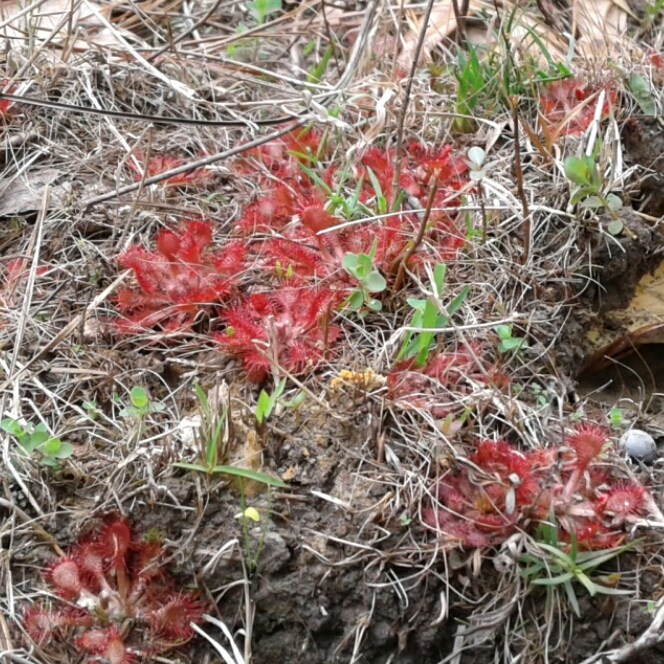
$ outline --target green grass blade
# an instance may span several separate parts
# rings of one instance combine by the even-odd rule
[[[211,472],[235,476],[244,479],[252,480],[280,488],[289,488],[289,485],[278,479],[256,471],[229,466],[215,466]]]
[[[536,579],[532,581],[532,584],[537,585],[549,586],[562,584],[572,579],[575,575],[571,572],[567,572],[557,576],[540,579]]]
[[[181,462],[178,462],[171,464],[175,467],[187,470],[204,472],[208,473],[208,469],[204,465]]]
[[[575,594],[574,590],[570,581],[566,581],[564,585],[569,602],[576,616],[580,617],[581,613],[577,598]]]

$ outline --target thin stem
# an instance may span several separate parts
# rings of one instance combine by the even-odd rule
[[[523,248],[522,263],[527,264],[531,250],[531,223],[530,214],[523,184],[523,174],[521,160],[519,138],[519,122],[518,107],[515,99],[510,99],[510,103],[512,107],[513,123],[514,128],[515,174],[517,185],[517,192],[522,205],[523,221]]]
[[[428,24],[431,16],[434,0],[428,0],[423,20],[415,50],[413,54],[413,59],[407,82],[402,106],[398,121],[397,132],[397,140],[392,187],[392,194],[390,204],[390,208],[394,209],[398,198],[400,173],[403,149],[403,140],[405,121],[417,65],[420,57],[424,42]]]
[[[430,190],[426,209],[422,218],[418,234],[408,249],[406,250],[400,263],[393,287],[393,292],[398,291],[402,283],[406,266],[408,262],[421,243],[424,237],[438,187],[438,182],[436,178]]]

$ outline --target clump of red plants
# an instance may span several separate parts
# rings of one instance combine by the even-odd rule
[[[463,395],[471,394],[475,385],[503,387],[510,381],[497,367],[482,360],[482,348],[478,345],[471,345],[470,348],[460,348],[454,351],[432,353],[423,366],[418,366],[417,358],[406,359],[397,362],[387,376],[388,393],[391,399],[431,413],[434,418],[444,418],[456,410]]]
[[[435,484],[436,505],[422,511],[424,522],[446,536],[450,541],[469,547],[480,547],[500,544],[518,530],[535,530],[540,523],[554,520],[559,527],[559,541],[570,542],[574,536],[580,549],[595,550],[618,546],[626,538],[622,527],[649,513],[653,502],[646,489],[635,481],[615,479],[599,459],[610,446],[610,433],[604,428],[594,424],[577,425],[562,449],[552,447],[521,452],[505,441],[481,441],[464,464],[456,472],[450,471]]]
[[[342,307],[356,285],[341,264],[347,254],[373,253],[373,264],[390,282],[407,252],[411,269],[425,261],[441,262],[452,258],[463,244],[465,235],[456,229],[454,209],[459,205],[459,190],[468,183],[466,162],[447,146],[434,150],[412,143],[404,152],[400,170],[400,196],[417,197],[424,209],[430,199],[434,208],[429,215],[422,243],[412,251],[407,251],[423,222],[415,214],[403,211],[401,198],[393,202],[394,151],[373,149],[342,170],[329,167],[320,174],[320,160],[328,151],[323,135],[311,128],[294,131],[245,155],[235,166],[240,173],[252,175],[262,191],[234,224],[233,232],[218,249],[212,247],[212,225],[202,221],[188,221],[179,230],[164,230],[157,234],[155,251],[133,245],[118,258],[119,265],[132,270],[137,284],[118,292],[116,307],[123,317],[115,324],[121,334],[135,334],[149,330],[159,333],[188,330],[203,311],[215,313],[211,336],[224,350],[241,358],[249,379],[261,381],[275,365],[295,374],[310,370],[327,355],[342,332],[331,323],[335,310]],[[334,193],[338,188],[355,189],[357,202],[368,212],[390,205],[395,212],[377,220],[365,222],[338,216],[340,202]],[[155,172],[177,164],[162,160],[154,163]],[[242,294],[242,281],[250,287],[250,294]],[[214,330],[216,321],[225,327]]]
[[[316,365],[323,357],[326,350],[341,334],[341,330],[329,324],[332,310],[339,300],[338,295],[328,289],[310,288],[290,281],[271,293],[262,293],[251,295],[238,306],[227,311],[223,316],[227,328],[214,336],[226,350],[241,357],[248,379],[259,382],[267,376],[272,366],[276,365],[294,374],[298,374]]]
[[[219,250],[212,250],[212,225],[202,221],[187,221],[180,231],[162,230],[156,237],[156,250],[148,251],[135,245],[119,256],[118,263],[123,267],[132,270],[137,283],[135,287],[122,289],[117,295],[116,306],[123,317],[116,322],[116,328],[123,333],[135,333],[158,327],[165,332],[189,327],[199,313],[211,304],[218,304],[230,296],[238,282],[245,265],[246,248],[239,242],[231,242]]]
[[[267,190],[247,208],[243,216],[236,224],[236,231],[245,237],[260,233],[273,234],[269,240],[262,239],[254,246],[263,265],[275,269],[292,269],[297,276],[324,279],[341,288],[347,277],[341,267],[342,258],[349,253],[369,253],[375,240],[374,265],[388,276],[395,271],[399,258],[418,230],[420,221],[415,215],[399,211],[380,220],[366,223],[342,224],[343,219],[335,216],[336,208],[328,203],[343,177],[345,184],[358,188],[358,202],[375,210],[379,198],[391,203],[395,194],[393,190],[395,152],[391,150],[369,149],[348,175],[348,169],[338,170],[328,169],[319,177],[311,179],[309,166],[325,151],[319,132],[309,129],[290,133],[276,144],[257,149],[253,156],[272,177],[264,181]],[[467,181],[468,166],[463,158],[453,155],[449,145],[433,151],[413,142],[404,153],[398,182],[405,195],[419,198],[423,208],[426,204],[425,196],[434,188],[433,209],[427,227],[428,242],[424,243],[411,262],[416,263],[424,258],[440,261],[452,258],[463,244],[465,236],[457,229],[451,214],[436,209],[453,210],[459,203],[458,191]],[[248,161],[242,160],[240,169],[246,174]]]
[[[190,625],[201,621],[205,606],[193,593],[182,591],[164,570],[163,552],[160,538],[153,534],[138,539],[125,518],[112,515],[99,530],[76,544],[65,557],[51,564],[45,575],[54,599],[49,605],[33,606],[24,612],[22,624],[31,639],[42,647],[66,644],[74,647],[86,663],[127,664],[144,661],[185,644],[196,634]]]
[[[609,86],[593,86],[578,79],[567,79],[553,82],[547,85],[542,92],[540,100],[543,122],[546,126],[547,131],[570,136],[578,136],[586,130],[595,116],[596,99],[600,91],[604,90],[605,96],[601,113],[602,119],[608,116],[611,106],[616,104],[617,96],[616,91]]]

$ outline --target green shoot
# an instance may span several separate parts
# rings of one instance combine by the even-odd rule
[[[309,84],[319,84],[326,70],[330,60],[334,52],[334,47],[330,44],[326,49],[319,63],[311,68],[307,76],[306,82]]]
[[[139,386],[134,386],[130,392],[130,399],[131,405],[122,409],[119,414],[122,418],[131,418],[141,422],[146,415],[157,412],[161,412],[165,410],[165,406],[161,403],[157,402],[152,402],[149,398],[147,392]]]
[[[226,457],[226,447],[229,441],[228,420],[228,409],[226,405],[221,412],[214,412],[205,393],[200,386],[196,385],[194,387],[199,404],[199,409],[201,417],[200,436],[200,451],[199,458],[196,463],[177,462],[172,466],[186,470],[204,473],[208,475],[221,474],[238,477],[242,489],[241,480],[252,480],[266,485],[282,488],[288,488],[287,484],[278,479],[257,471],[225,465],[220,465],[218,461]]]
[[[279,383],[272,394],[268,395],[263,389],[259,396],[255,412],[256,422],[262,427],[271,414],[286,385],[286,379],[284,378]]]
[[[367,306],[370,310],[378,312],[383,308],[380,301],[371,297],[371,293],[381,293],[387,288],[387,282],[380,272],[373,265],[377,244],[375,240],[369,254],[346,254],[342,261],[342,266],[345,271],[358,282],[358,286],[352,291],[344,304],[355,311],[359,311],[363,306]]]
[[[575,157],[568,157],[563,164],[566,177],[575,185],[570,201],[572,205],[580,204],[581,208],[594,209],[604,208],[612,216],[613,220],[608,227],[608,231],[614,235],[619,235],[623,229],[622,221],[618,217],[617,212],[622,206],[622,201],[617,195],[610,193],[605,197],[602,192],[602,179],[594,159],[584,154],[581,158]]]
[[[469,286],[464,287],[446,308],[447,315],[440,313],[436,302],[441,299],[445,284],[446,268],[445,264],[436,264],[430,282],[433,295],[425,300],[408,298],[408,302],[414,311],[408,326],[432,331],[415,332],[411,330],[407,332],[396,360],[415,358],[416,366],[423,366],[426,362],[434,340],[436,329],[448,326],[450,318],[458,309],[466,298],[470,290]]]
[[[256,20],[257,24],[262,25],[269,14],[282,10],[282,4],[281,0],[248,0],[246,3],[247,8],[254,19]]]
[[[528,565],[521,570],[521,576],[530,579],[531,585],[545,586],[550,593],[556,586],[563,586],[569,602],[576,615],[580,617],[580,608],[573,584],[581,584],[592,597],[598,594],[611,595],[629,595],[632,591],[618,589],[610,585],[605,585],[600,577],[591,578],[591,573],[600,566],[636,545],[640,539],[619,547],[597,551],[579,552],[576,538],[574,532],[571,533],[571,541],[568,553],[562,550],[557,540],[557,528],[550,523],[540,527],[539,535],[546,541],[534,542],[528,553],[519,557],[520,562]]]
[[[38,453],[40,463],[53,468],[60,466],[62,461],[70,457],[73,453],[73,448],[71,444],[63,442],[58,438],[51,435],[43,423],[35,426],[31,423],[22,424],[11,418],[5,418],[0,424],[1,429],[15,438],[18,443],[18,452],[20,456],[28,457],[34,452]]]
[[[507,325],[500,325],[493,327],[499,338],[498,351],[501,355],[506,355],[512,353],[516,354],[523,348],[529,347],[526,339],[522,338],[516,338],[512,336],[513,332],[513,324]]]

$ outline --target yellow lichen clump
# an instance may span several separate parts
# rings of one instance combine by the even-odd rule
[[[376,374],[370,367],[362,373],[347,370],[343,370],[339,372],[338,376],[330,381],[330,387],[335,390],[342,390],[348,387],[352,387],[360,389],[364,391],[369,392],[376,390],[384,386],[386,382],[386,378],[380,374]]]

